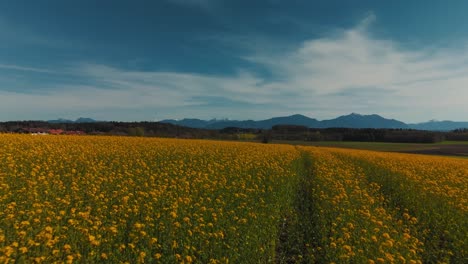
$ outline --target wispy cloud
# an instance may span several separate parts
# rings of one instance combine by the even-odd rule
[[[284,114],[301,113],[321,119],[328,118],[350,112],[376,113],[406,121],[423,121],[430,118],[445,119],[463,119],[468,111],[468,75],[468,46],[453,50],[434,47],[423,47],[417,50],[406,49],[402,44],[390,39],[377,38],[369,31],[376,17],[371,14],[353,28],[335,31],[331,34],[304,42],[297,48],[283,52],[269,51],[251,54],[245,58],[269,71],[275,78],[262,77],[254,72],[242,68],[233,76],[217,76],[189,73],[150,71],[132,71],[107,65],[93,64],[81,64],[71,69],[74,74],[90,81],[88,86],[59,83],[54,87],[49,87],[53,92],[47,95],[21,94],[0,91],[0,112],[14,111],[20,108],[15,102],[25,102],[19,111],[33,113],[34,109],[47,109],[48,114],[54,111],[76,113],[83,109],[97,113],[113,113],[113,119],[149,119],[150,113],[164,113],[160,118],[196,117],[207,118],[218,117],[241,118],[262,118]],[[44,70],[20,66],[0,65],[0,68],[40,72]]]
[[[27,71],[41,73],[57,73],[57,72],[52,70],[39,68],[29,67],[20,66],[16,65],[4,64],[0,64],[0,69],[12,70],[19,71]]]
[[[47,95],[40,95],[36,93],[28,93],[0,92],[0,111],[5,110],[7,113],[19,108],[17,102],[21,102],[21,112],[28,110],[32,112],[36,109],[40,109],[48,113],[53,112],[78,112],[83,109],[93,110],[97,113],[104,110],[114,109],[114,116],[120,117],[120,113],[131,111],[137,112],[141,115],[138,109],[146,109],[168,112],[164,117],[182,117],[188,115],[188,109],[198,108],[194,114],[206,116],[212,115],[213,108],[221,108],[225,113],[227,109],[235,109],[235,102],[255,104],[267,101],[264,92],[253,90],[261,80],[248,73],[240,72],[237,76],[225,77],[169,72],[154,72],[128,71],[103,65],[89,64],[83,64],[75,67],[74,74],[88,80],[92,85],[79,85],[59,84],[54,87],[45,87],[39,90],[48,90]],[[206,96],[218,98],[223,98],[232,103],[228,106],[211,100],[212,106]],[[214,117],[230,117],[223,113]],[[145,118],[134,116],[130,119]],[[247,93],[251,95],[246,98]]]
[[[284,77],[284,86],[295,92],[298,98],[303,98],[303,108],[306,109],[307,104],[324,104],[324,112],[330,113],[330,106],[334,106],[338,112],[343,113],[351,111],[358,111],[371,102],[376,106],[368,110],[408,120],[414,120],[428,115],[453,116],[461,117],[461,113],[468,111],[468,107],[462,104],[460,98],[467,100],[468,96],[466,72],[468,68],[468,47],[455,50],[447,50],[434,47],[423,47],[418,50],[407,50],[399,43],[391,40],[374,38],[369,29],[376,17],[371,14],[352,29],[342,31],[329,36],[304,42],[300,48],[286,54],[278,54],[249,57],[251,61],[264,65],[268,65],[275,75],[280,75]],[[361,102],[341,102],[334,95],[357,87],[366,87],[367,91],[355,94],[355,98]]]

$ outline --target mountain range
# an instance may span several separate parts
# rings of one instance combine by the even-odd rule
[[[351,113],[352,114],[342,116],[332,119],[319,121],[319,120],[298,114],[282,117],[276,117],[264,120],[257,121],[251,120],[245,120],[241,121],[237,120],[214,119],[210,120],[192,119],[184,119],[180,120],[168,119],[159,122],[195,128],[214,129],[222,129],[228,127],[268,129],[275,125],[299,125],[311,128],[328,128],[335,127],[358,128],[393,128],[412,129],[438,131],[447,131],[462,128],[468,128],[468,122],[442,121],[438,121],[432,120],[428,122],[409,124],[393,119],[388,119],[376,114],[366,115]]]
[[[299,125],[311,128],[329,128],[334,127],[357,128],[378,128],[411,129],[435,131],[448,131],[463,128],[468,128],[468,122],[442,121],[433,120],[426,122],[409,124],[393,119],[388,119],[376,114],[368,115],[363,115],[355,113],[350,113],[352,114],[340,116],[336,118],[327,120],[319,120],[298,114],[282,117],[276,117],[268,119],[256,121],[252,120],[238,120],[216,119],[209,120],[193,119],[183,119],[181,120],[167,119],[158,122],[162,123],[166,123],[194,128],[211,129],[222,129],[228,127],[263,129],[269,129],[276,125]],[[75,120],[63,119],[48,120],[49,123],[87,123],[102,122],[89,118],[81,117]]]
[[[91,118],[85,118],[81,117],[75,120],[73,120],[65,119],[61,118],[53,120],[49,120],[46,122],[51,123],[91,123],[100,122]]]

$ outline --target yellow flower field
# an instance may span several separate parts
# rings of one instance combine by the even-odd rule
[[[340,159],[329,151],[325,151],[317,149],[306,149],[313,157],[314,168],[313,173],[315,178],[312,190],[314,207],[318,214],[317,219],[313,219],[316,234],[319,238],[317,242],[316,254],[320,262],[330,262],[337,261],[357,263],[394,262],[406,262],[421,263],[422,242],[413,233],[411,227],[417,223],[417,219],[409,215],[403,221],[396,219],[395,211],[385,206],[385,199],[378,184],[368,182],[361,168],[344,159]]]
[[[245,262],[249,257],[266,263],[274,250],[279,210],[287,202],[287,186],[295,175],[291,168],[291,162],[299,157],[291,146],[267,146],[250,144],[162,139],[103,137],[41,137],[0,135],[2,150],[0,154],[0,207],[0,262],[5,263],[9,259],[25,262],[102,262],[117,263],[121,262],[210,263]]]
[[[463,263],[467,258],[468,160],[389,153],[281,145],[214,141],[94,136],[40,136],[0,134],[0,263],[423,263],[428,262]]]

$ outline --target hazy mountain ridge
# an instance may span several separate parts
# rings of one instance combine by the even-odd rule
[[[388,119],[376,114],[366,115],[351,113],[352,114],[340,116],[336,118],[322,121],[299,114],[289,116],[279,117],[256,121],[252,120],[219,120],[213,119],[208,121],[199,119],[165,120],[159,122],[196,128],[219,129],[230,127],[268,129],[275,125],[299,125],[311,128],[328,128],[335,127],[358,128],[376,128],[413,129],[439,131],[447,131],[462,128],[468,128],[468,122],[442,121],[434,121],[412,124],[407,124],[401,121],[393,119]]]
[[[61,118],[54,120],[49,120],[46,122],[51,123],[91,123],[100,122],[91,118],[89,118],[79,117],[78,119],[74,120],[65,119]]]
[[[334,127],[357,128],[376,128],[411,129],[435,131],[449,131],[464,128],[468,128],[468,122],[459,122],[446,120],[442,121],[433,120],[426,122],[407,124],[401,121],[393,119],[388,119],[376,114],[367,115],[363,115],[355,113],[350,114],[337,117],[337,118],[325,120],[319,120],[298,114],[289,116],[277,117],[258,121],[252,120],[239,120],[217,119],[205,120],[193,118],[188,118],[180,120],[168,119],[159,122],[194,128],[207,129],[222,129],[228,127],[263,129],[269,129],[276,125],[296,125],[305,126],[311,128],[330,128]],[[49,123],[89,123],[102,122],[91,118],[81,117],[75,120],[65,119],[61,118],[47,121]]]
[[[421,123],[413,124],[409,124],[409,127],[415,129],[421,130],[442,131],[447,131],[464,128],[468,128],[468,122],[460,122],[444,120],[445,121],[438,121],[432,120],[430,121]]]
[[[362,115],[353,113],[348,115],[338,117],[334,119],[326,120],[321,121],[322,128],[335,127],[358,128],[409,128],[408,125],[403,122],[397,120],[391,119],[387,119],[375,114],[371,115]]]

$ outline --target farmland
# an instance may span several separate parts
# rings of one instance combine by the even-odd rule
[[[229,263],[415,263],[438,262],[462,263],[467,260],[468,215],[468,160],[439,157],[333,148],[215,141],[93,136],[54,136],[0,135],[0,263],[7,263]]]

